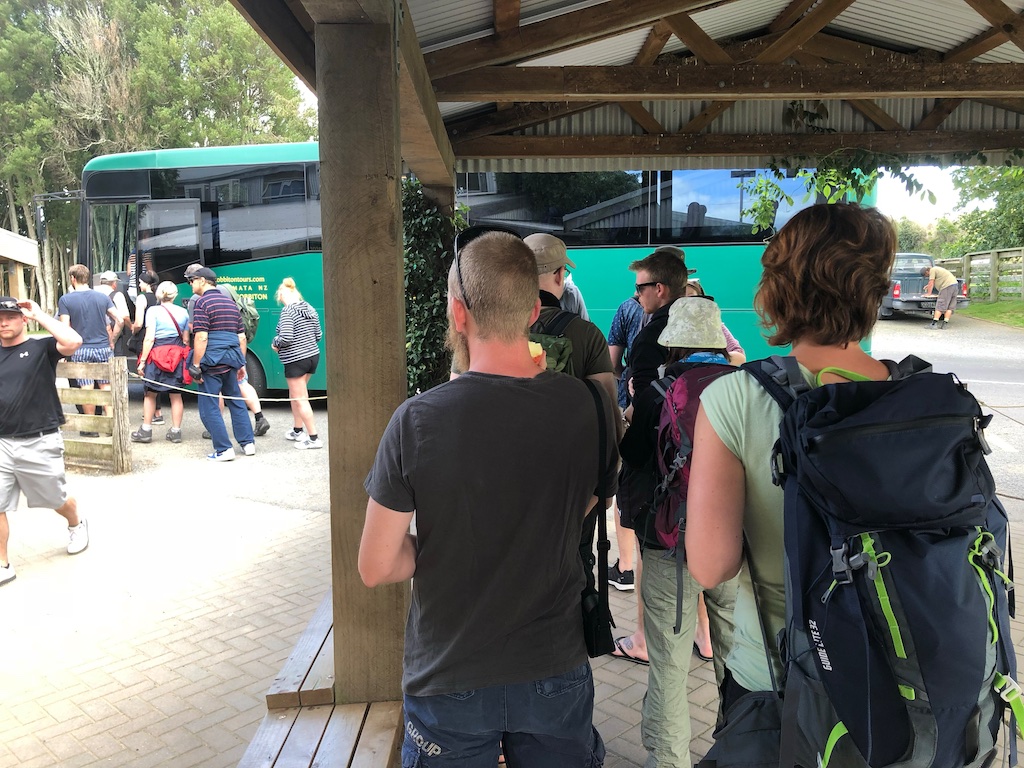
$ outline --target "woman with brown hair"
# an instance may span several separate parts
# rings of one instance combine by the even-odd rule
[[[741,577],[735,607],[735,630],[721,692],[721,709],[728,724],[731,705],[747,692],[772,690],[773,682],[767,662],[770,657],[776,681],[782,678],[781,654],[774,641],[785,622],[785,589],[783,571],[783,492],[773,484],[768,466],[782,416],[781,408],[753,377],[742,372],[717,380],[703,392],[697,418],[687,507],[686,554],[691,575],[704,587],[713,587],[737,576],[743,564],[743,535],[749,543],[749,570],[756,581]],[[754,302],[772,345],[790,345],[808,386],[852,380],[886,380],[890,369],[864,352],[857,343],[872,330],[882,298],[889,288],[889,273],[895,256],[896,234],[892,222],[876,210],[852,204],[818,205],[802,210],[783,227],[762,256],[763,273]],[[769,647],[766,654],[762,637],[762,619]]]

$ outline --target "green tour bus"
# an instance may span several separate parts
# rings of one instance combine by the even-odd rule
[[[247,363],[248,378],[262,397],[268,390],[287,389],[282,367],[270,347],[280,310],[274,295],[283,277],[292,277],[306,300],[323,316],[324,299],[318,143],[307,143],[157,150],[96,157],[85,166],[83,177],[84,205],[79,234],[80,258],[95,273],[113,269],[134,293],[140,266],[178,284],[181,299],[191,295],[183,276],[186,265],[200,261],[216,271],[219,281],[230,285],[262,315],[259,330],[250,346]],[[721,306],[724,320],[751,360],[779,351],[768,347],[752,307],[765,241],[770,232],[754,231],[745,210],[743,183],[765,172],[738,168],[691,170],[566,174],[460,173],[456,175],[457,201],[467,206],[470,224],[499,224],[522,233],[548,232],[566,241],[576,266],[571,277],[582,292],[591,319],[607,334],[617,307],[632,295],[634,278],[627,266],[662,243],[682,246],[694,275]],[[775,228],[808,204],[801,178],[781,182],[795,203],[777,208]],[[310,390],[326,389],[325,366],[310,380]]]
[[[250,382],[262,397],[271,389],[287,389],[283,369],[271,345],[280,311],[274,296],[283,278],[292,277],[304,298],[324,317],[320,205],[319,154],[316,143],[143,151],[97,157],[86,164],[83,175],[84,204],[79,233],[80,258],[95,274],[107,270],[118,272],[130,292],[137,290],[137,269],[150,270],[179,285],[179,301],[192,295],[184,279],[185,267],[200,262],[216,271],[219,283],[227,283],[257,308],[261,316],[258,332],[249,346],[246,367]],[[325,366],[321,366],[308,385],[311,390],[326,389]]]

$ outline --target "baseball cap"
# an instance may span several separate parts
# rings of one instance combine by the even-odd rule
[[[720,309],[716,303],[701,297],[684,297],[676,300],[670,307],[667,325],[658,338],[658,343],[665,347],[678,347],[694,349],[725,349],[726,340],[723,332]]]
[[[196,269],[191,269],[186,270],[186,278],[202,278],[215,283],[217,279],[216,273],[209,268],[200,266]]]
[[[17,312],[18,314],[22,314],[21,308],[18,304],[17,300],[12,297],[6,296],[0,296],[0,312]]]
[[[108,270],[100,274],[99,279],[100,283],[110,283],[117,282],[119,278],[117,274],[113,271]]]
[[[568,257],[565,243],[558,238],[546,233],[538,233],[527,236],[524,241],[533,251],[537,264],[538,275],[548,273],[565,266],[575,268],[575,264]]]
[[[667,245],[657,246],[654,252],[657,253],[667,253],[675,256],[685,262],[685,255],[684,250],[676,246]],[[694,268],[687,268],[687,275],[693,275],[698,271]]]

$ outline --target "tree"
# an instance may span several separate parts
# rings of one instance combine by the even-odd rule
[[[641,185],[638,175],[622,171],[608,172],[497,174],[498,192],[521,194],[528,197],[534,218],[541,220],[559,219],[565,215],[639,189]]]
[[[910,220],[905,216],[900,218],[897,223],[898,241],[898,250],[901,252],[920,252],[924,249],[928,236],[928,231],[924,226],[916,222]]]
[[[974,166],[958,168],[953,174],[953,182],[960,195],[959,207],[963,207],[975,201],[992,202],[992,208],[973,210],[961,216],[959,222],[962,233],[960,244],[964,252],[1024,246],[1024,166],[1015,165],[1007,167]]]

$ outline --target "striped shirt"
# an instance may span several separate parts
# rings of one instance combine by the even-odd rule
[[[192,324],[193,333],[205,332],[209,333],[221,331],[229,333],[244,334],[244,328],[239,311],[234,302],[229,296],[217,289],[207,289],[195,302],[193,311]],[[215,365],[207,369],[210,373],[221,374],[231,370],[230,366],[224,365]]]
[[[315,309],[305,301],[299,301],[285,306],[282,310],[277,326],[273,344],[277,349],[282,363],[287,364],[312,357],[319,354],[318,342],[322,335],[319,317]]]

